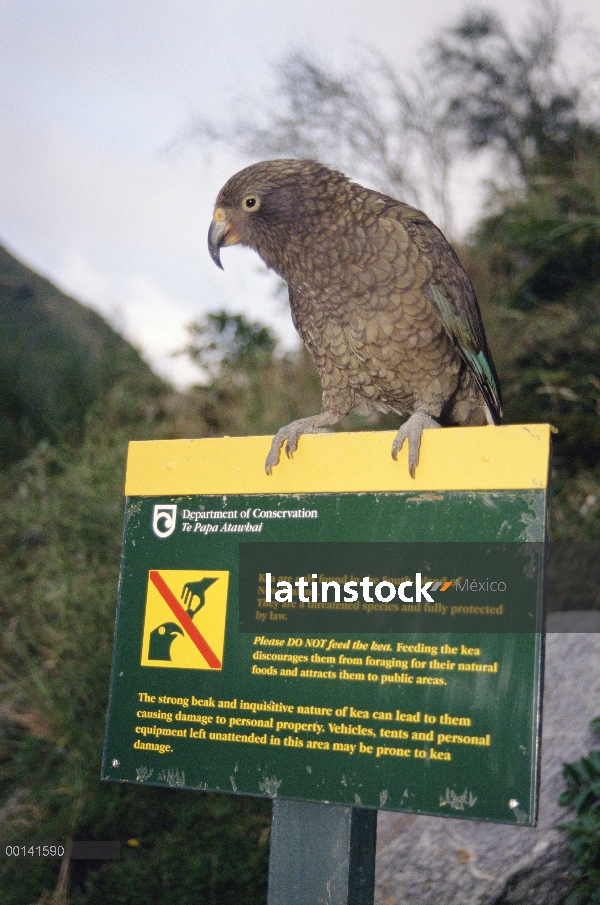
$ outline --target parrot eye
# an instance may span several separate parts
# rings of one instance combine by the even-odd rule
[[[242,203],[242,207],[247,210],[256,210],[259,206],[259,199],[255,196],[251,195],[246,197],[245,197]]]

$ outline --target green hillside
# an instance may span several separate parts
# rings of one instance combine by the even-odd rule
[[[109,902],[211,905],[218,901],[247,905],[265,900],[270,806],[265,801],[100,783],[100,760],[107,702],[123,520],[123,484],[128,440],[215,435],[232,421],[228,411],[236,401],[238,430],[251,422],[242,418],[242,389],[221,385],[191,394],[178,393],[156,377],[134,349],[93,312],[67,296],[0,248],[0,443],[3,466],[0,471],[0,840],[118,839],[124,845],[120,862],[73,861],[70,871],[68,905],[98,905]],[[59,882],[59,861],[18,862],[0,861],[0,905],[65,904],[68,897]]]
[[[26,267],[0,245],[0,466],[20,458],[42,439],[81,441],[86,418],[91,406],[118,385],[126,382],[135,384],[145,393],[158,393],[165,388],[136,351],[96,313],[62,292],[51,283]]]

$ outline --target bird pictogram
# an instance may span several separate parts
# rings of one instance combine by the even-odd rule
[[[171,644],[177,635],[184,635],[182,628],[174,622],[166,622],[155,628],[150,634],[150,638],[148,660],[171,660]]]

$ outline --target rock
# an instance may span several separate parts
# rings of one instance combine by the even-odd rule
[[[379,811],[375,905],[542,905],[561,905],[571,887],[568,873],[574,866],[564,834],[556,825],[572,818],[573,812],[559,806],[558,799],[565,786],[562,776],[562,763],[577,760],[598,745],[598,738],[589,728],[590,720],[600,715],[600,633],[573,633],[571,621],[568,632],[547,634],[544,698],[539,826],[533,828]],[[563,627],[553,613],[548,619],[548,629]]]

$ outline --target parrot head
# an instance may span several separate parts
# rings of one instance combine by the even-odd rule
[[[261,162],[247,167],[230,178],[219,193],[208,235],[208,246],[211,259],[222,269],[220,251],[222,247],[238,244],[254,248],[269,266],[276,270],[287,239],[290,234],[301,235],[303,230],[312,232],[311,218],[322,213],[326,204],[326,184],[337,174],[317,162],[306,160],[281,159]]]

